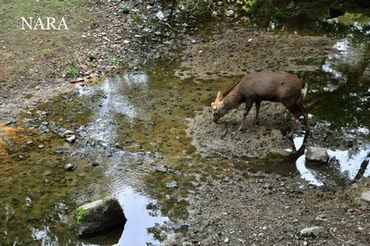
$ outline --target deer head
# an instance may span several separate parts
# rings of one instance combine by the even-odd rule
[[[216,98],[214,102],[211,103],[211,111],[213,115],[214,119],[215,122],[217,123],[221,117],[226,113],[223,112],[224,104],[224,99],[222,95],[221,91],[219,91]]]

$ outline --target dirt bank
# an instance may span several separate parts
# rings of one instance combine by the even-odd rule
[[[199,112],[194,119],[190,119],[188,133],[192,137],[194,145],[200,153],[206,156],[215,154],[216,153],[224,157],[258,157],[262,158],[271,153],[279,154],[283,155],[288,153],[283,149],[291,148],[290,140],[283,136],[289,129],[289,125],[290,116],[285,119],[285,110],[282,105],[274,103],[264,102],[261,107],[261,112],[260,123],[256,125],[253,123],[255,112],[254,107],[250,112],[247,118],[247,122],[246,126],[242,131],[238,131],[243,115],[244,107],[240,106],[238,110],[234,110],[223,118],[218,125],[214,123],[212,115],[209,111],[209,107],[204,108],[203,112]]]

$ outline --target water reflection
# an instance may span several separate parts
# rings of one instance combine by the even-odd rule
[[[147,245],[147,243],[155,243],[154,235],[148,234],[148,229],[156,225],[157,224],[162,225],[170,220],[166,217],[160,216],[160,212],[152,213],[147,209],[148,205],[156,204],[155,200],[149,198],[136,192],[131,188],[127,186],[115,187],[116,191],[115,192],[124,210],[127,221],[122,236],[119,241],[117,245]]]
[[[92,141],[98,141],[102,144],[103,148],[97,149],[95,145],[91,146],[82,146],[78,153],[88,153],[89,157],[94,156],[99,163],[104,163],[105,169],[105,175],[108,177],[106,186],[108,186],[110,191],[118,198],[124,210],[125,215],[127,219],[123,232],[119,240],[118,245],[144,245],[157,242],[154,236],[148,232],[148,228],[151,228],[157,225],[162,225],[170,219],[163,217],[159,211],[154,213],[146,208],[149,204],[156,204],[154,200],[136,192],[127,184],[127,180],[135,178],[136,173],[132,170],[129,174],[125,172],[131,164],[141,164],[152,159],[152,153],[143,151],[135,152],[131,152],[112,147],[117,140],[119,132],[118,127],[119,123],[124,119],[126,123],[125,127],[129,128],[134,119],[137,117],[141,109],[135,107],[130,100],[129,96],[133,92],[145,93],[150,79],[146,73],[125,73],[111,78],[106,79],[102,84],[91,89],[81,89],[80,97],[95,98],[98,96],[98,106],[95,111],[93,121],[87,124],[85,137]],[[90,242],[107,242],[109,236],[104,236],[101,238],[97,237],[90,240]]]

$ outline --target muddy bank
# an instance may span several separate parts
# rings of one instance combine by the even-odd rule
[[[176,75],[183,79],[191,77],[202,80],[211,79],[216,79],[220,77],[241,76],[253,71],[275,70],[291,72],[298,73],[296,72],[314,71],[320,68],[320,64],[326,55],[332,50],[332,46],[334,41],[330,38],[322,36],[304,36],[297,34],[279,33],[269,32],[242,27],[233,27],[223,30],[209,37],[199,38],[199,42],[193,45],[189,45],[182,55],[180,68],[176,71]]]
[[[216,153],[224,157],[257,157],[262,158],[270,153],[283,155],[287,154],[286,149],[291,147],[290,140],[284,137],[290,126],[290,117],[288,113],[285,115],[285,110],[283,106],[276,103],[264,102],[261,106],[260,121],[256,126],[254,123],[255,108],[253,107],[249,113],[246,126],[242,131],[238,131],[238,127],[240,126],[244,111],[243,105],[225,116],[221,120],[218,124],[214,123],[212,115],[209,111],[210,107],[205,107],[202,112],[198,112],[195,118],[189,120],[189,125],[188,134],[193,140],[193,144],[202,155],[209,156]]]

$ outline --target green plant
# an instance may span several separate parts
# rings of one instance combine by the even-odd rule
[[[233,3],[235,4],[247,13],[249,13],[251,9],[256,3],[257,0],[228,0],[228,2]]]
[[[69,65],[66,72],[66,75],[69,77],[75,78],[79,76],[80,72],[79,68],[75,65],[71,64],[73,65]]]
[[[131,8],[130,7],[126,5],[122,5],[119,9],[120,12],[125,14],[129,14],[131,10]]]
[[[76,221],[77,225],[80,225],[87,212],[86,209],[85,209],[81,206],[77,208],[76,213]]]

